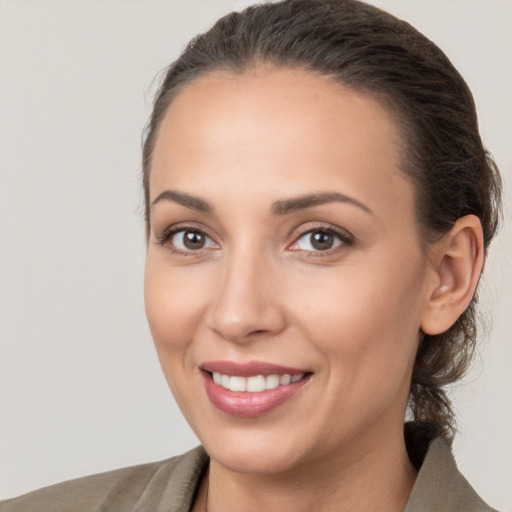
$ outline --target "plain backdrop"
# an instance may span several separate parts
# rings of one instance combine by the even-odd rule
[[[191,36],[207,28],[219,16],[250,3],[242,0],[0,0],[0,498],[6,498],[58,481],[128,465],[165,458],[188,449],[198,442],[181,416],[161,374],[144,315],[142,290],[145,244],[140,209],[140,140],[155,88],[154,76],[177,56]],[[476,99],[484,141],[500,165],[505,182],[506,223],[490,254],[481,297],[489,333],[483,336],[473,373],[453,391],[461,431],[454,448],[460,468],[490,505],[512,511],[512,344],[510,340],[512,309],[511,231],[512,133],[512,4],[511,0],[371,0],[376,4],[411,22],[443,48],[468,81]]]

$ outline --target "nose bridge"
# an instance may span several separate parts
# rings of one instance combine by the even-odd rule
[[[236,342],[244,342],[255,335],[274,334],[280,331],[284,325],[284,317],[277,301],[275,275],[272,259],[249,246],[240,244],[227,253],[220,272],[217,288],[214,293],[214,297],[211,309],[210,326],[220,337]]]

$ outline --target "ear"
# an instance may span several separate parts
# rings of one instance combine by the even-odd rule
[[[468,215],[457,220],[452,229],[433,245],[431,256],[431,268],[433,275],[432,284],[428,292],[427,304],[423,314],[420,327],[424,333],[432,335],[439,334],[446,331],[453,325],[468,306],[474,294],[483,267],[484,257],[484,248],[482,227],[479,219],[474,215]]]

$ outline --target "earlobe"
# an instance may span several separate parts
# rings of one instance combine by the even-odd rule
[[[439,334],[449,329],[456,321],[468,306],[474,294],[483,267],[484,255],[483,233],[480,220],[474,215],[469,215],[458,219],[452,228],[433,248],[432,269],[435,276],[432,287],[428,292],[427,304],[422,319],[421,328],[424,333],[432,335]]]

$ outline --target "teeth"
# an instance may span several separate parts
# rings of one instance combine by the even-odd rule
[[[284,375],[280,377],[280,385],[287,385],[291,383],[291,376],[289,375]]]
[[[232,376],[230,377],[229,378],[229,388],[231,391],[238,392],[244,392],[246,391],[247,381],[244,377]]]
[[[260,375],[248,377],[231,376],[213,372],[212,374],[214,382],[219,385],[234,392],[261,392],[268,389],[274,389],[281,385],[286,385],[297,382],[303,378],[305,374],[300,374],[291,376],[287,374],[280,376],[276,374],[266,376]]]
[[[247,378],[247,383],[246,390],[249,392],[260,392],[265,390],[266,388],[266,384],[265,377],[261,375],[257,376],[255,376]]]
[[[278,375],[270,375],[266,377],[266,389],[273,389],[279,386],[280,384],[280,379]]]

